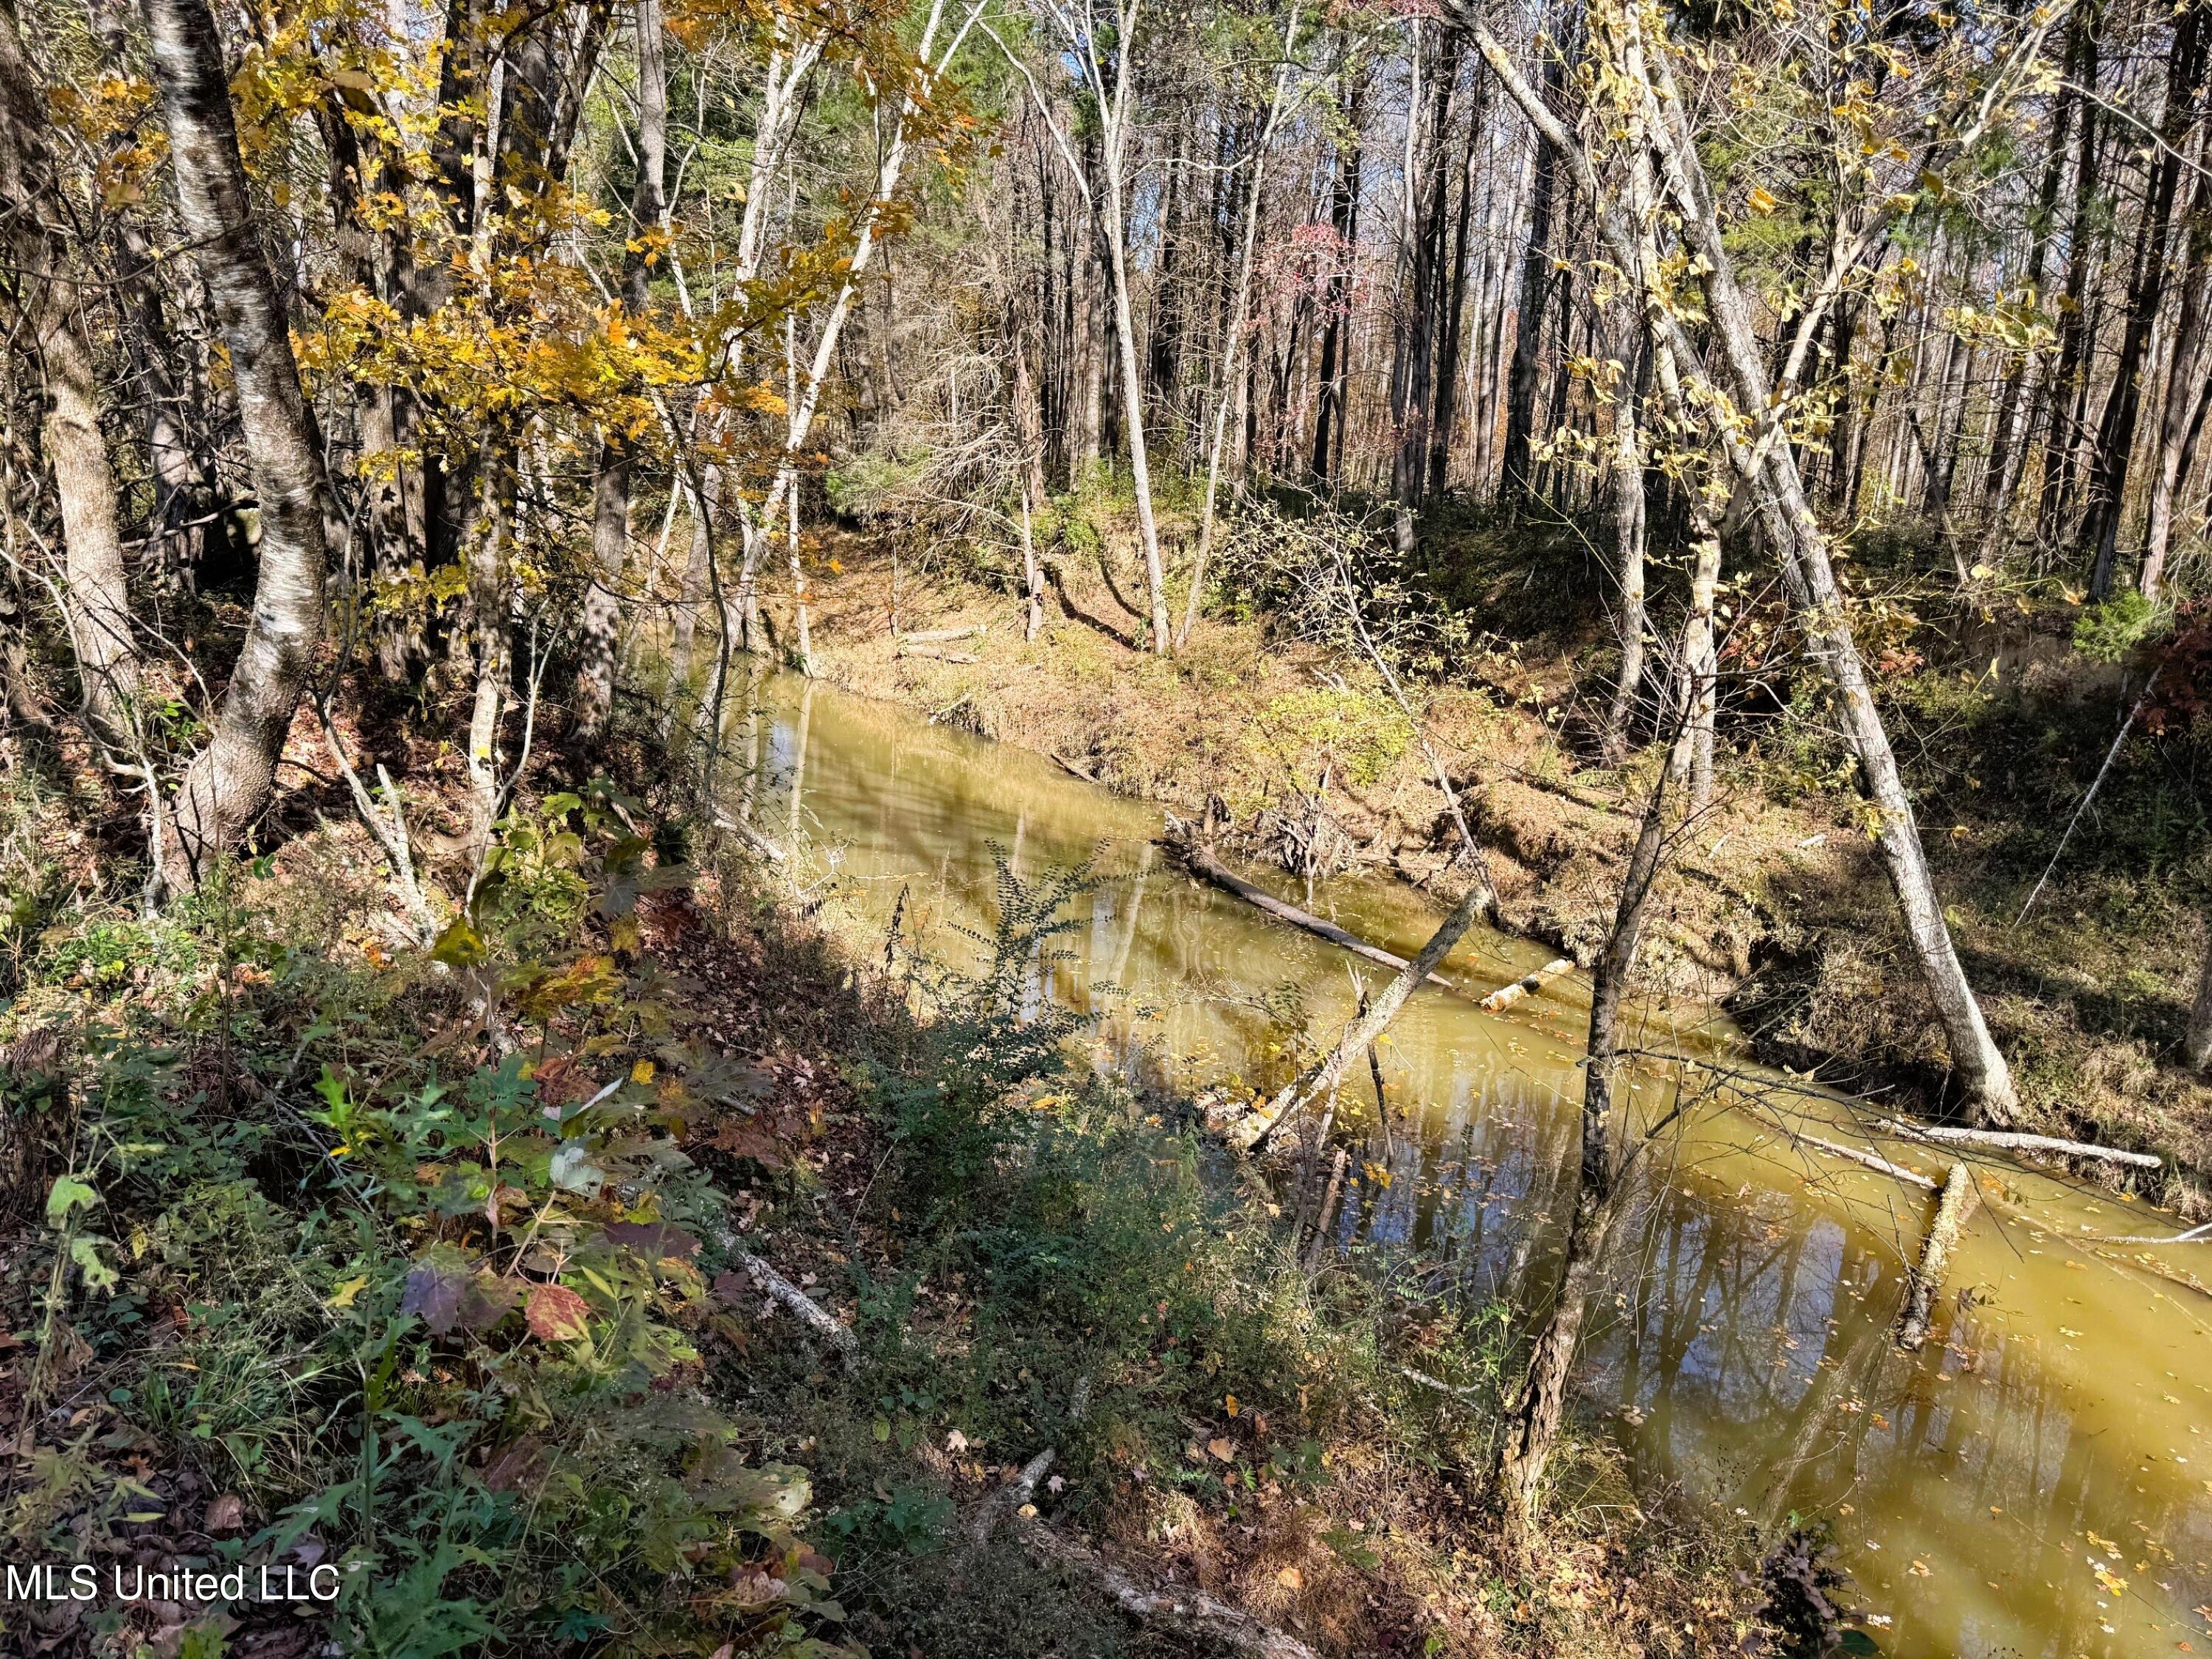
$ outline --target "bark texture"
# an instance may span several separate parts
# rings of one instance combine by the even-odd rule
[[[283,308],[258,239],[239,147],[221,42],[205,0],[146,0],[153,61],[173,158],[179,215],[230,360],[260,515],[259,567],[251,622],[210,741],[189,768],[170,814],[174,860],[164,873],[170,884],[195,884],[243,836],[270,800],[276,765],[322,636],[327,547],[325,519],[328,489],[319,435],[302,392]]]
[[[12,7],[0,4],[0,210],[5,213],[9,262],[19,274],[16,302],[34,346],[46,400],[40,439],[53,477],[62,523],[64,556],[61,592],[87,713],[105,735],[118,740],[128,737],[140,676],[117,520],[117,486],[100,429],[101,398],[77,280],[67,202],[43,135],[49,118],[40,80],[29,64]]]

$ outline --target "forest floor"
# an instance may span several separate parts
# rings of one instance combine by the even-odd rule
[[[2212,1090],[2177,1062],[2201,956],[2202,805],[2160,756],[2114,769],[2094,814],[2024,923],[2014,921],[2111,739],[2117,672],[2069,652],[2069,616],[2015,604],[2002,622],[1933,616],[1923,598],[1919,613],[1893,599],[1880,608],[1884,690],[1954,935],[2021,1087],[2020,1127],[2162,1154],[2169,1170],[2155,1196],[2194,1215],[2212,1207]],[[1072,771],[1194,820],[1212,811],[1239,851],[1294,870],[1380,869],[1451,901],[1466,878],[1444,795],[1367,662],[1293,636],[1266,615],[1207,616],[1173,661],[1143,653],[1142,568],[1108,514],[1103,532],[1050,546],[1043,630],[1030,642],[1004,568],[946,550],[917,559],[915,536],[844,533],[812,597],[817,669],[831,684],[1056,757]],[[1941,1116],[1946,1074],[1941,1033],[1905,947],[1847,760],[1801,688],[1727,718],[1714,804],[1680,854],[1640,969],[1650,990],[1722,1005],[1764,1059],[1898,1108]],[[1468,609],[1488,626],[1448,683],[1412,686],[1423,729],[1451,775],[1516,929],[1587,961],[1608,929],[1618,876],[1656,757],[1607,767],[1596,757],[1592,700],[1607,695],[1614,658],[1591,556],[1571,537],[1548,550],[1549,569],[1476,526],[1454,544]],[[982,629],[919,655],[893,635],[901,630]]]
[[[18,1555],[111,1566],[343,1565],[339,1607],[200,1609],[174,1601],[0,1607],[9,1652],[305,1655],[333,1634],[362,1654],[564,1652],[596,1639],[702,1655],[732,1631],[929,1655],[1188,1653],[1114,1609],[1093,1576],[1034,1559],[1014,1516],[978,1530],[1020,1465],[1050,1447],[1058,1459],[1033,1498],[1044,1523],[1146,1576],[1203,1586],[1332,1654],[1647,1655],[1738,1651],[1759,1619],[1750,1542],[1629,1486],[1601,1435],[1563,1449],[1546,1553],[1528,1572],[1501,1565],[1483,1486],[1510,1340],[1498,1309],[1448,1310],[1298,1252],[1270,1179],[1206,1155],[1180,1103],[1138,1096],[1000,1012],[996,988],[922,969],[893,983],[844,958],[744,854],[693,836],[670,803],[540,775],[525,790],[485,896],[422,952],[374,845],[331,791],[307,783],[282,799],[275,848],[219,890],[149,919],[128,903],[73,905],[18,937],[0,1022],[0,1075],[12,1093],[0,1434],[11,1450],[4,1514]],[[456,763],[382,726],[371,751],[399,763],[434,889],[458,890]],[[30,768],[8,805],[10,857],[46,848],[42,892],[90,891],[100,852]],[[854,1334],[846,1364],[746,1275],[754,1252]],[[303,724],[295,756],[327,775],[331,758]]]

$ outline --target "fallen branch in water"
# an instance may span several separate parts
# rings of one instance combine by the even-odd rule
[[[1934,1301],[1943,1283],[1950,1257],[1964,1224],[1978,1201],[1978,1192],[1964,1163],[1954,1163],[1950,1168],[1919,1264],[1913,1272],[1899,1318],[1897,1346],[1908,1352],[1917,1352],[1925,1343]]]
[[[1525,997],[1535,994],[1558,978],[1572,971],[1575,964],[1570,959],[1559,958],[1552,961],[1522,978],[1501,988],[1482,999],[1480,1006],[1486,1012],[1499,1012]]]
[[[1433,971],[1489,902],[1486,890],[1472,889],[1439,927],[1414,960],[1405,964],[1365,1014],[1355,1018],[1346,1029],[1336,1047],[1322,1063],[1291,1081],[1266,1105],[1231,1127],[1226,1134],[1231,1144],[1247,1152],[1258,1146],[1285,1116],[1325,1091],[1334,1090],[1352,1060],[1382,1034],[1419,984],[1436,978]]]
[[[1911,1124],[1891,1119],[1877,1120],[1877,1127],[1908,1139],[1948,1144],[1984,1146],[2004,1150],[2040,1152],[2113,1162],[2150,1170],[2162,1168],[2162,1160],[2158,1154],[2123,1150],[2033,1133]]]
[[[2162,1245],[2212,1243],[2212,1224],[2204,1224],[2175,1235],[2165,1236],[2084,1236],[2077,1242],[2105,1244]]]
[[[1799,1131],[1791,1134],[1794,1140],[1861,1164],[1875,1171],[1919,1187],[1932,1193],[1938,1189],[1938,1182],[1921,1172],[1893,1163],[1869,1152],[1856,1149]]]
[[[1341,1190],[1348,1159],[1346,1149],[1339,1146],[1334,1154],[1330,1178],[1324,1196],[1316,1231],[1309,1248],[1304,1270],[1309,1280],[1317,1275],[1327,1255],[1330,1229]]]
[[[1401,974],[1409,966],[1407,960],[1371,945],[1330,922],[1279,899],[1231,872],[1202,848],[1191,842],[1172,837],[1166,844],[1193,873],[1246,901],[1267,914]],[[1449,990],[1458,991],[1460,988],[1434,973],[1427,974],[1428,981]]]

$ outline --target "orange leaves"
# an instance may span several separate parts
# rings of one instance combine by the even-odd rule
[[[536,1286],[531,1292],[526,1308],[526,1318],[532,1333],[547,1341],[572,1340],[586,1334],[590,1306],[580,1294],[559,1284],[545,1284]]]

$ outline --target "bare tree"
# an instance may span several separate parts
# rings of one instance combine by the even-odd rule
[[[580,734],[589,738],[601,727],[611,705],[617,632],[620,625],[620,587],[628,558],[634,461],[631,442],[624,434],[610,434],[603,440],[594,488],[593,568],[582,607],[582,651],[575,695],[574,719]],[[626,241],[621,304],[632,317],[644,313],[650,301],[647,250],[668,229],[665,182],[667,149],[668,94],[660,0],[635,0],[634,9],[637,73],[636,176],[629,205],[630,229]]]

